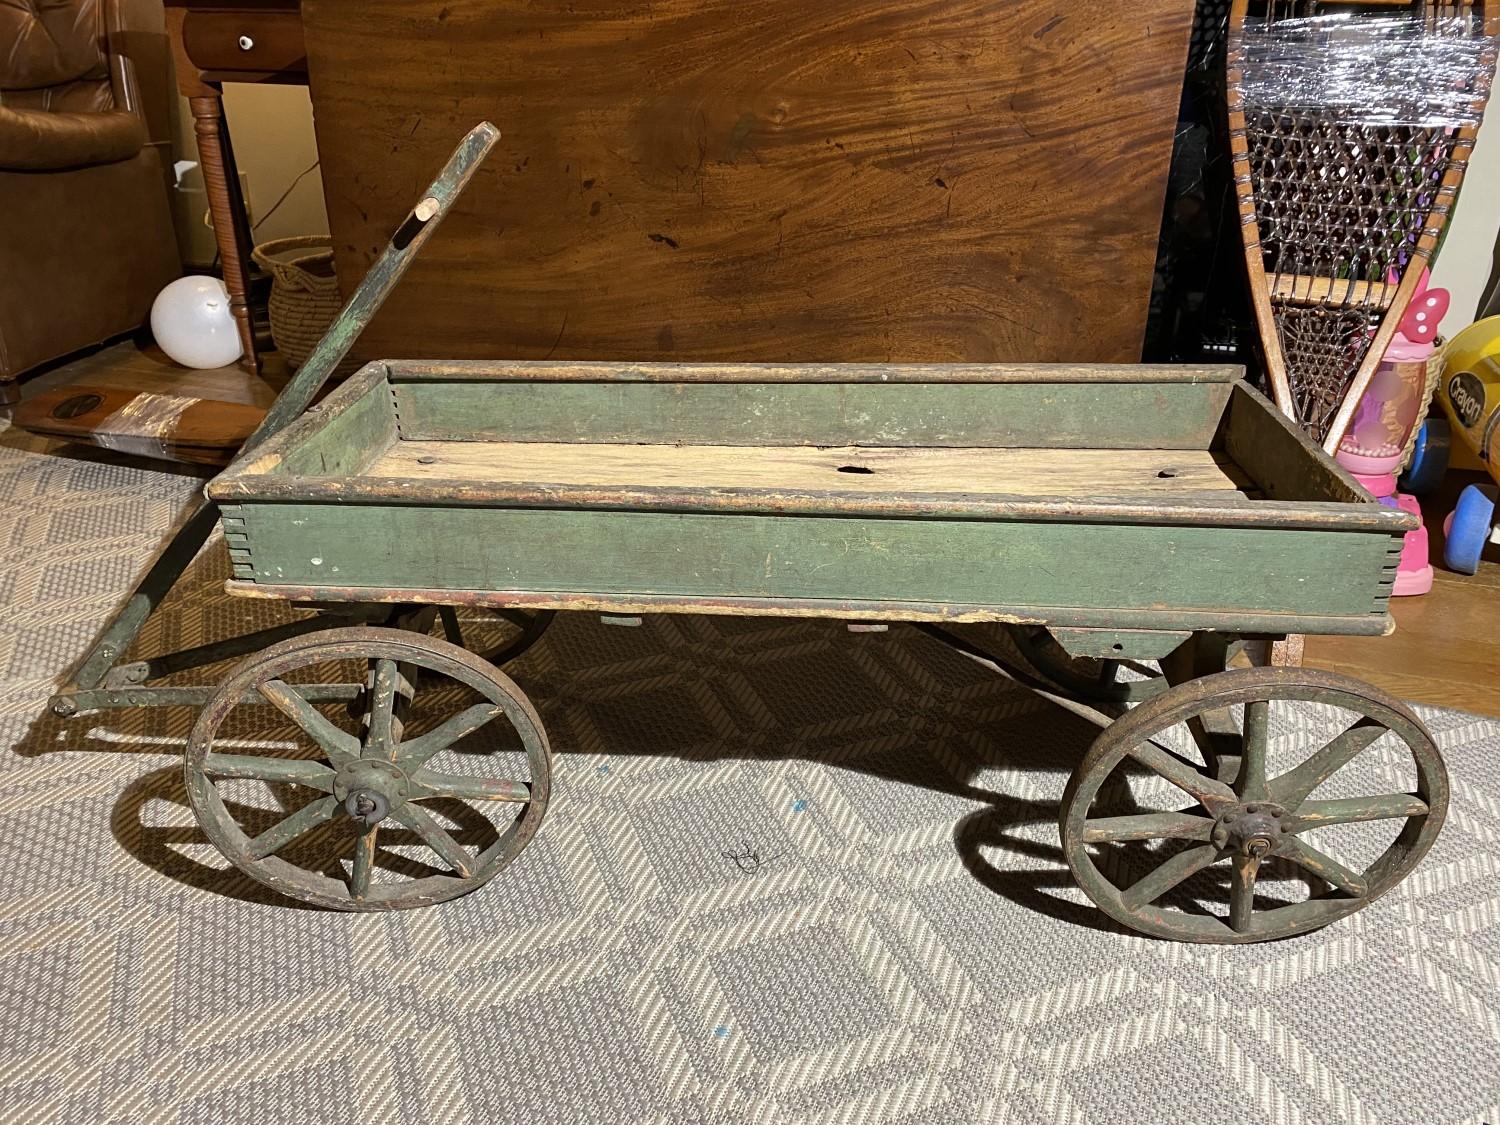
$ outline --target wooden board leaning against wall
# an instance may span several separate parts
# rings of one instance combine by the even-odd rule
[[[645,7],[620,0],[499,6],[479,0],[377,0],[361,5],[305,0],[303,15],[329,214],[344,290],[350,292],[456,132],[486,117],[505,135],[446,230],[358,344],[359,356],[701,360],[1132,361],[1139,357],[1193,3],[1155,0],[1115,7],[1068,0],[918,4],[908,0],[671,0]]]

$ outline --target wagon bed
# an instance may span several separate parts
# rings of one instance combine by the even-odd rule
[[[325,402],[212,482],[234,557],[232,592],[318,601],[419,601],[632,613],[645,610],[758,613],[876,619],[1035,622],[1060,626],[1253,632],[1381,633],[1388,628],[1387,603],[1408,515],[1376,504],[1227,367],[988,365],[748,365],[388,362],[370,364]]]

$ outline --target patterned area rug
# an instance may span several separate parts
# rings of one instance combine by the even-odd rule
[[[205,843],[186,808],[179,757],[191,714],[122,711],[52,721],[43,706],[199,487],[199,479],[86,453],[50,457],[44,444],[0,434],[0,717],[11,752],[0,757],[0,1114],[5,1121],[689,1123],[1424,1122],[1496,1120],[1500,1069],[1500,723],[1424,709],[1454,776],[1454,808],[1438,845],[1415,876],[1372,908],[1313,935],[1243,948],[1184,946],[1132,935],[1104,922],[1073,887],[1057,846],[1057,800],[1093,729],[912,630],[854,636],[832,623],[661,616],[634,630],[566,616],[511,670],[539,705],[557,754],[554,800],[539,837],[502,876],[475,895],[423,911],[357,916],[297,908],[232,870]],[[231,601],[219,590],[221,545],[212,544],[146,641],[186,645],[266,621],[280,607]],[[1304,752],[1319,727],[1312,708],[1273,715],[1276,754]]]

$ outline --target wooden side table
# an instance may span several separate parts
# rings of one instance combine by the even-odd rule
[[[260,371],[248,301],[251,239],[222,100],[222,85],[227,82],[306,84],[308,69],[298,0],[165,0],[168,35],[172,46],[179,90],[189,103],[207,196],[225,282],[244,349],[241,364],[254,374]]]

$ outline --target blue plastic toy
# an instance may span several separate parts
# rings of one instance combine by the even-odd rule
[[[1484,549],[1491,542],[1500,543],[1500,531],[1495,522],[1496,505],[1500,490],[1491,485],[1469,485],[1462,492],[1456,507],[1446,524],[1445,563],[1451,570],[1471,575],[1477,572]]]
[[[1434,413],[1424,421],[1418,432],[1410,462],[1400,479],[1400,491],[1420,496],[1435,491],[1448,470],[1451,439],[1451,429],[1446,419]]]

